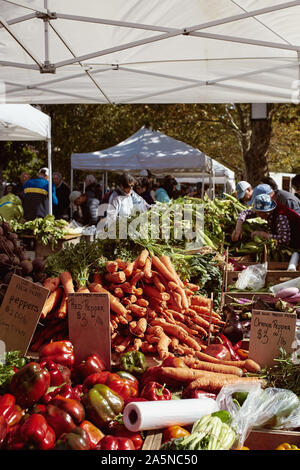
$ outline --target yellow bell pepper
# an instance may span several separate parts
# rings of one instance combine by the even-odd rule
[[[276,449],[277,450],[300,450],[297,446],[292,444],[287,443],[283,443],[279,445]]]

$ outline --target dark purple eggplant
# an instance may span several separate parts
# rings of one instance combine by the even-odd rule
[[[223,326],[222,332],[231,342],[234,345],[240,341],[243,340],[243,327],[239,316],[230,306],[226,306],[224,309],[226,314],[226,318],[224,328]]]

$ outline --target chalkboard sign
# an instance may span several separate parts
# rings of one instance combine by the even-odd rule
[[[292,314],[280,312],[257,310],[252,310],[252,314],[250,331],[249,354],[249,358],[254,360],[263,367],[268,367],[274,365],[274,359],[280,355],[280,348],[284,349],[289,355],[293,350],[293,344],[295,340],[296,322],[296,314]]]
[[[107,294],[97,293],[75,293],[68,295],[68,312],[69,338],[74,346],[76,364],[86,359],[88,355],[95,353],[99,354],[106,367],[106,371],[111,369],[111,347],[110,324],[110,311],[109,298]]]
[[[2,303],[0,309],[0,338],[5,344],[6,351],[11,351],[18,350],[22,355],[26,355],[29,346],[41,314],[45,302],[49,294],[49,290],[41,286],[19,276],[13,275],[7,289]]]

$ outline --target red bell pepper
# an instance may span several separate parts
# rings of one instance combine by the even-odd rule
[[[19,423],[26,412],[19,406],[15,404],[15,399],[14,395],[10,394],[6,394],[2,396],[0,396],[0,416],[4,417],[9,427],[11,427]]]
[[[63,434],[57,442],[55,448],[57,450],[90,450],[91,448],[90,444],[90,440],[87,433],[84,429],[79,427],[75,427],[69,432]]]
[[[227,346],[223,344],[219,343],[213,343],[209,345],[208,345],[205,350],[205,354],[221,360],[231,361],[231,354]]]
[[[40,414],[31,414],[25,421],[22,425],[20,429],[20,434],[23,440],[24,444],[26,448],[34,448],[40,450],[49,450],[53,448],[55,444],[56,440],[55,432],[47,422],[44,416]]]
[[[63,384],[64,383],[70,383],[71,379],[71,370],[67,367],[61,364],[58,364],[51,360],[44,360],[40,362],[40,366],[43,368],[47,369],[50,374],[50,386],[58,386]]]
[[[234,360],[239,360],[241,359],[237,352],[235,351],[233,346],[231,342],[225,335],[221,333],[219,336],[221,340],[225,347],[229,350],[231,358],[231,360],[236,361]]]
[[[121,376],[115,373],[111,373],[107,378],[106,383],[107,386],[114,391],[125,400],[131,398],[138,397],[138,380],[134,381],[130,379]]]
[[[90,375],[86,377],[83,383],[83,389],[84,393],[85,393],[92,388],[97,384],[105,384],[109,375],[112,373],[108,371],[101,371]]]
[[[85,410],[83,406],[79,401],[57,395],[46,407],[45,417],[48,423],[54,430],[57,440],[63,433],[68,433],[85,419]]]
[[[20,431],[21,429],[21,425],[20,423],[10,428],[6,436],[6,438],[4,442],[4,448],[7,450],[20,450],[24,448],[24,440],[22,435]]]
[[[145,398],[141,397],[133,397],[135,398],[130,398],[124,401],[125,406],[130,403],[133,402],[150,401]]]
[[[150,401],[169,400],[171,400],[171,393],[166,387],[165,389],[165,385],[162,385],[157,382],[152,381],[147,383],[142,390],[140,397],[145,398]]]
[[[106,435],[97,445],[95,449],[98,450],[135,450],[134,444],[133,443],[131,439],[124,437],[118,437],[110,435]]]
[[[77,366],[75,371],[78,375],[81,380],[83,380],[90,375],[105,370],[105,366],[102,360],[98,354],[91,354],[91,355],[87,357],[87,359],[83,361]]]
[[[143,439],[140,433],[136,432],[132,432],[126,429],[124,425],[123,425],[112,434],[116,436],[117,437],[122,437],[130,439],[133,442],[135,450],[139,450],[142,448],[143,444]]]
[[[83,429],[84,429],[88,436],[90,443],[90,449],[94,449],[96,446],[104,436],[103,432],[97,427],[94,424],[87,420],[84,420],[80,425],[79,427]]]
[[[5,440],[9,428],[6,420],[4,416],[0,416],[0,449],[1,449]]]
[[[47,391],[50,384],[50,373],[45,369],[41,368],[39,363],[34,362],[29,362],[29,363],[17,371],[13,376],[10,383],[10,391],[15,396],[17,404],[24,408],[30,407],[39,401],[39,400]]]
[[[55,387],[53,391],[48,391],[48,393],[43,396],[41,400],[43,404],[47,404],[51,402],[57,395],[63,396],[65,398],[72,398],[72,399],[80,401],[82,396],[83,396],[83,387],[82,385],[78,385],[74,387],[73,387],[69,384],[65,384],[60,387]]]
[[[39,353],[40,362],[50,360],[54,362],[65,366],[71,368],[73,367],[75,360],[74,351],[74,347],[72,343],[67,340],[59,341],[51,342],[47,344],[42,347]]]

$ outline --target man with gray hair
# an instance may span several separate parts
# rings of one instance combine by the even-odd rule
[[[56,193],[58,201],[58,205],[53,208],[53,213],[56,219],[62,219],[69,220],[70,216],[70,204],[69,200],[70,190],[67,184],[63,180],[61,173],[57,172],[53,172],[52,176],[52,180],[54,185],[56,189]]]

